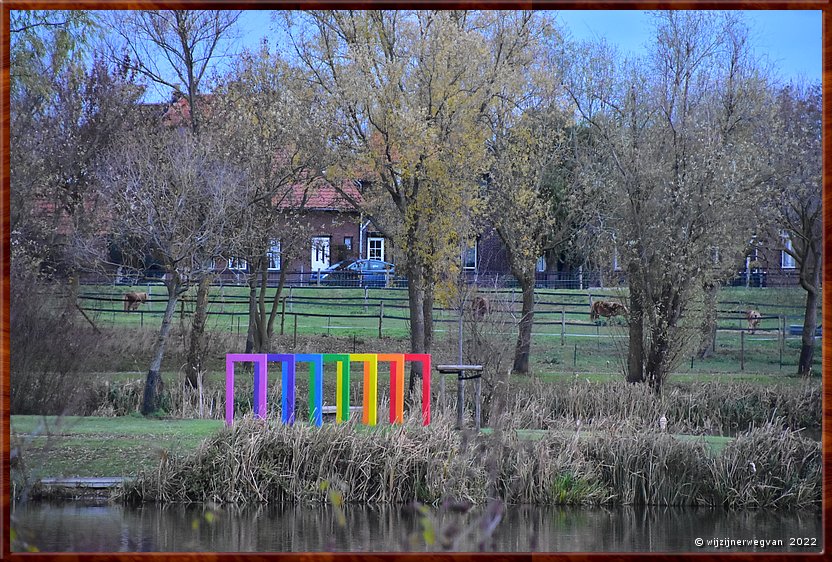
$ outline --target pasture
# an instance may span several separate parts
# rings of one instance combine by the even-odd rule
[[[344,288],[306,286],[285,288],[275,323],[275,349],[318,351],[367,349],[366,342],[377,341],[374,349],[406,348],[409,331],[409,314],[406,289]],[[701,361],[692,353],[675,368],[677,374],[789,375],[796,369],[801,337],[789,334],[789,326],[802,325],[804,292],[798,288],[725,288],[720,292],[717,313],[718,329],[711,356]],[[618,289],[579,291],[541,289],[537,291],[531,362],[533,375],[546,378],[562,374],[620,375],[626,353],[627,323],[621,318],[590,320],[590,299],[624,300],[626,293]],[[165,288],[159,285],[135,286],[149,293],[149,300],[133,312],[124,312],[123,294],[134,287],[86,285],[80,303],[96,326],[133,333],[158,330],[166,302]],[[467,353],[475,336],[513,343],[520,314],[520,293],[511,289],[498,291],[481,291],[494,303],[493,310],[482,320],[466,306],[463,310],[463,353]],[[246,287],[218,286],[211,290],[207,331],[226,342],[244,339],[248,320],[248,296]],[[454,360],[458,357],[459,309],[437,305],[434,310],[435,353],[443,360]],[[188,331],[194,303],[193,289],[180,302],[174,322],[180,333]],[[763,315],[754,334],[747,333],[746,311],[752,307]],[[818,337],[815,357],[816,373],[820,372],[820,341]],[[273,299],[274,289],[268,289],[267,304]],[[241,351],[235,344],[234,349],[214,350],[223,352]],[[483,362],[475,357],[467,357],[468,361]]]

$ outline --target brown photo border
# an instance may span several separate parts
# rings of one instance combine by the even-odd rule
[[[823,42],[822,72],[823,94],[823,262],[822,283],[828,290],[822,292],[822,324],[832,328],[832,183],[832,43],[832,1],[775,0],[746,2],[729,0],[611,1],[593,2],[589,1],[531,0],[512,2],[501,0],[413,0],[400,2],[391,0],[364,1],[330,0],[275,2],[204,0],[162,2],[144,1],[38,0],[32,1],[0,0],[0,94],[1,154],[0,183],[0,341],[0,408],[2,457],[0,511],[0,556],[4,559],[33,561],[48,560],[75,561],[88,560],[157,561],[196,560],[220,561],[265,560],[324,562],[415,560],[465,562],[478,560],[523,562],[562,561],[585,562],[594,561],[633,562],[646,558],[658,562],[684,558],[771,562],[788,559],[811,560],[827,559],[832,541],[829,525],[832,507],[830,496],[832,450],[829,435],[832,430],[832,368],[828,359],[832,353],[832,330],[824,330],[822,341],[822,388],[822,458],[823,464],[822,553],[658,553],[489,553],[483,554],[427,553],[120,553],[10,553],[10,416],[9,350],[10,244],[9,215],[10,204],[9,107],[9,42],[10,10],[39,9],[147,9],[232,8],[250,10],[341,8],[364,9],[397,8],[494,9],[587,9],[608,10],[715,9],[758,10],[821,10]]]

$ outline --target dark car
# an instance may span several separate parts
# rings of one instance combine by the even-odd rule
[[[351,259],[339,262],[321,271],[319,280],[318,274],[312,274],[311,278],[313,283],[350,286],[369,286],[384,287],[393,284],[395,277],[395,264],[373,259],[363,259],[359,260]]]

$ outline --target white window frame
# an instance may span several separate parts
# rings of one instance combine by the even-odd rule
[[[463,270],[472,271],[477,270],[478,258],[478,241],[475,240],[473,245],[466,247],[463,251],[461,258],[462,266]],[[473,261],[472,265],[466,265],[466,258],[468,254],[473,249]]]
[[[367,259],[375,259],[385,261],[385,239],[382,237],[368,237],[367,242]],[[373,254],[373,242],[380,242],[380,257],[375,257]]]
[[[248,265],[247,260],[243,258],[233,257],[227,257],[227,269],[231,270],[240,271],[248,271]]]
[[[794,257],[786,252],[786,250],[793,250],[793,245],[790,237],[787,231],[781,231],[781,239],[783,244],[784,250],[781,250],[781,269],[796,269],[796,261]]]
[[[535,269],[537,273],[544,273],[546,270],[547,265],[545,256],[540,256],[537,261]]]
[[[267,269],[270,271],[279,271],[281,268],[281,244],[279,240],[272,240],[267,255],[268,265]]]

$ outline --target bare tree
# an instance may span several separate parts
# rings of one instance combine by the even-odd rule
[[[656,42],[648,58],[621,63],[607,50],[595,48],[581,52],[567,82],[575,105],[596,136],[594,163],[583,171],[610,188],[604,202],[616,238],[610,241],[626,268],[630,297],[627,381],[647,381],[657,393],[671,370],[684,356],[701,331],[691,304],[701,299],[701,289],[718,270],[713,267],[715,249],[726,259],[738,259],[755,229],[768,194],[770,173],[760,141],[771,122],[771,106],[766,82],[751,58],[746,29],[735,14],[708,12],[664,12],[656,16]]]
[[[228,40],[233,38],[234,27],[240,15],[240,11],[218,10],[142,10],[138,11],[113,12],[110,19],[115,34],[110,39],[111,55],[124,67],[141,74],[153,82],[170,88],[176,93],[182,94],[187,103],[180,107],[179,123],[189,126],[195,135],[199,135],[203,112],[201,96],[204,92],[207,71],[223,57],[227,56]],[[197,292],[188,352],[188,382],[194,384],[196,372],[201,368],[203,354],[205,325],[207,320],[208,298],[213,275],[206,271],[200,280]]]
[[[820,294],[822,234],[822,137],[821,133],[822,105],[821,88],[819,84],[809,86],[792,84],[782,89],[778,96],[778,118],[771,137],[774,146],[776,178],[776,232],[770,232],[770,238],[779,242],[779,248],[794,260],[801,286],[806,292],[806,300],[801,349],[798,365],[798,375],[807,376],[811,373],[815,344],[814,336],[817,325],[817,307]]]
[[[219,257],[228,246],[233,246],[236,227],[234,219],[239,215],[245,196],[238,173],[216,158],[215,148],[206,135],[196,138],[188,130],[151,126],[146,129],[137,128],[122,138],[102,164],[101,176],[110,205],[109,213],[111,230],[120,235],[122,249],[142,253],[148,249],[165,270],[165,282],[168,300],[146,380],[142,409],[143,414],[148,415],[158,409],[158,399],[163,386],[160,370],[166,343],[177,301],[192,283],[197,283],[211,271],[213,259]]]
[[[111,56],[121,65],[146,77],[153,82],[169,87],[172,91],[181,93],[187,98],[190,128],[198,133],[200,122],[199,94],[203,93],[204,79],[208,70],[218,59],[227,55],[227,39],[231,38],[236,23],[240,15],[240,11],[218,10],[139,10],[112,12],[109,19],[114,33],[110,38]]]
[[[238,225],[244,232],[238,248],[228,248],[248,262],[249,306],[249,327],[246,352],[266,350],[272,336],[287,272],[287,265],[308,248],[310,230],[303,208],[324,166],[321,128],[312,91],[299,73],[264,47],[257,53],[245,52],[215,91],[214,110],[210,118],[213,127],[223,135],[226,158],[244,174],[250,187],[248,202]],[[280,265],[277,289],[267,304],[266,295],[269,270]]]

